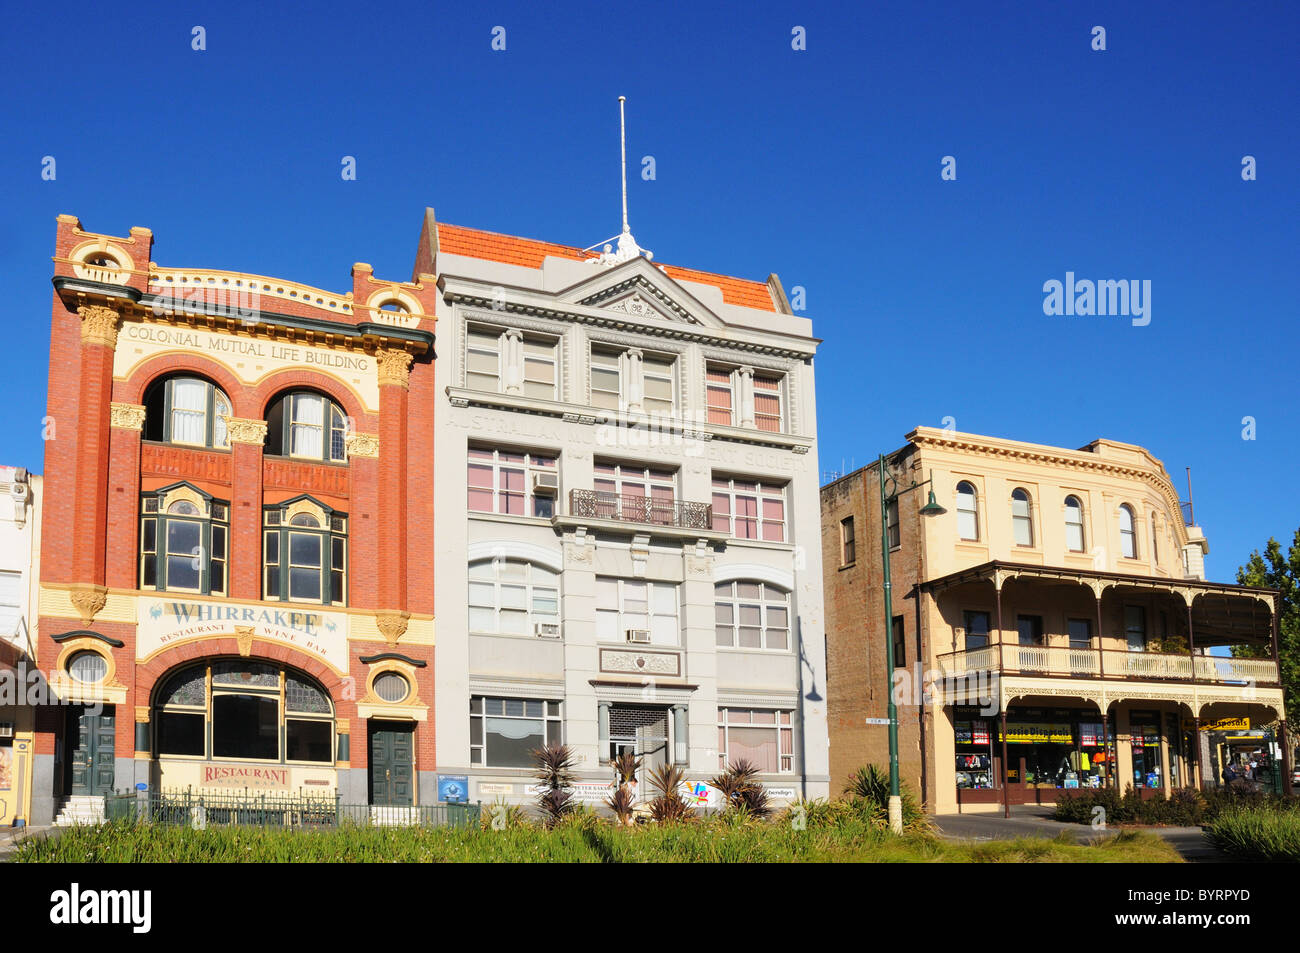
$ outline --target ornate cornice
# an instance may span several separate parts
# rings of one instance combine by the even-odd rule
[[[379,454],[379,434],[351,432],[346,436],[345,441],[348,457],[359,457],[376,458]]]
[[[378,382],[380,386],[393,385],[400,386],[404,388],[409,387],[409,376],[413,358],[411,354],[403,350],[387,349],[381,349],[376,352],[376,359],[378,367]]]
[[[146,409],[144,405],[116,402],[110,402],[110,426],[114,428],[137,431],[142,431],[145,419]]]
[[[227,426],[227,435],[230,443],[236,443],[264,445],[267,433],[267,424],[264,420],[234,417],[230,415],[221,415]]]
[[[77,312],[81,318],[81,338],[83,345],[88,344],[101,345],[112,349],[116,347],[120,318],[119,312],[111,308],[98,305],[86,305],[78,308]]]

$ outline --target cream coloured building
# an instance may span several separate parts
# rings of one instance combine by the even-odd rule
[[[813,361],[817,344],[808,319],[794,314],[776,277],[752,282],[656,263],[637,250],[599,256],[569,247],[436,223],[430,210],[415,271],[437,274],[439,288],[436,432],[437,760],[440,778],[466,776],[470,800],[523,802],[532,783],[532,748],[562,739],[580,758],[579,798],[597,804],[612,776],[608,759],[625,750],[644,758],[645,768],[675,762],[697,783],[740,757],[758,763],[774,800],[826,796],[828,778],[825,693]]]
[[[1102,438],[1076,451],[920,426],[886,462],[899,489],[932,478],[932,484],[901,496],[888,515],[893,598],[891,650],[899,670],[895,683],[903,775],[934,812],[991,809],[1016,803],[1051,803],[1062,790],[1131,784],[1145,796],[1157,796],[1170,788],[1217,783],[1223,763],[1241,743],[1267,749],[1265,729],[1276,731],[1285,724],[1276,653],[1276,592],[1205,581],[1206,537],[1190,520],[1163,465],[1146,449]],[[830,730],[833,780],[838,783],[864,761],[887,765],[886,729],[865,725],[864,718],[884,714],[886,678],[881,581],[879,477],[875,463],[823,487],[823,564],[827,579]],[[1267,657],[1229,659],[1226,648],[1253,645]],[[945,513],[922,515],[929,489]],[[1231,723],[1239,735],[1212,731]]]

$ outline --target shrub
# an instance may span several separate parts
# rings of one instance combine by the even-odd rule
[[[856,808],[873,816],[883,816],[888,823],[888,805],[890,794],[890,779],[889,772],[871,763],[862,767],[848,780],[843,793]],[[928,831],[930,826],[924,812],[905,783],[900,781],[903,826],[905,831]]]
[[[566,744],[549,744],[532,751],[536,762],[536,776],[541,783],[541,789],[537,796],[536,803],[546,825],[551,826],[564,818],[576,808],[571,788],[576,778],[576,757]]]
[[[729,765],[726,771],[710,780],[709,784],[720,791],[724,798],[727,810],[742,810],[748,816],[764,820],[772,813],[766,788],[756,779],[760,771],[756,765],[746,759],[739,759]]]
[[[1237,858],[1245,860],[1300,862],[1300,810],[1295,807],[1258,806],[1236,806],[1222,810],[1205,828],[1206,835],[1214,845]]]
[[[681,796],[680,789],[685,780],[685,775],[678,766],[670,764],[662,764],[650,774],[651,787],[658,793],[649,806],[652,818],[660,824],[671,823],[694,819],[697,815]]]

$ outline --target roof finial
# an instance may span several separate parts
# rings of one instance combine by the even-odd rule
[[[617,239],[617,250],[614,250],[609,242],[603,243],[603,253],[592,261],[605,266],[615,265],[643,255],[649,260],[653,258],[653,253],[640,247],[636,242],[630,230],[627,205],[626,150],[625,101],[627,97],[621,95],[618,97],[620,108],[620,140],[622,203],[622,230]]]

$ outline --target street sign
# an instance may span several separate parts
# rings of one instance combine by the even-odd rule
[[[891,724],[891,720],[888,718],[866,718],[864,722],[868,725],[874,725],[887,726]]]

